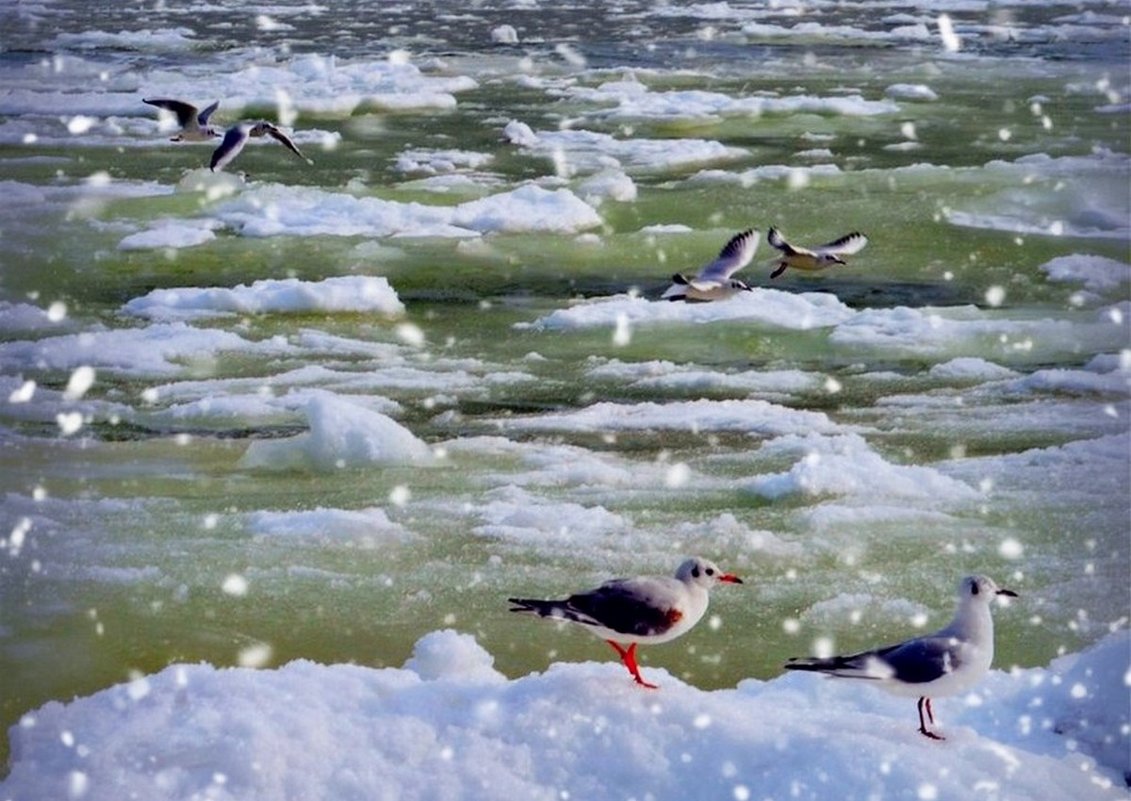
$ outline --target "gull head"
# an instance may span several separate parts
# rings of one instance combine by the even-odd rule
[[[675,574],[676,578],[686,584],[700,586],[706,589],[718,583],[743,583],[740,578],[732,574],[726,573],[709,560],[698,557],[693,557],[686,560],[680,565]]]
[[[989,604],[996,596],[1017,597],[1017,593],[1011,590],[1000,588],[989,576],[979,575],[964,577],[959,586],[960,599]]]

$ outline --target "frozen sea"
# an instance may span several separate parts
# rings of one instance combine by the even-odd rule
[[[1009,799],[1126,798],[1131,768],[1131,433],[1131,2],[958,0],[719,2],[334,2],[91,4],[78,0],[0,1],[0,698],[0,801],[43,799]],[[788,657],[863,649],[945,625],[960,576],[985,572],[1021,596],[998,609],[995,669],[974,692],[935,703],[947,742],[916,735],[914,703],[856,685],[781,672]],[[680,640],[641,651],[642,670],[662,689],[641,691],[595,637],[508,614],[507,595],[558,597],[615,576],[669,572],[689,553],[709,557],[747,582],[715,592],[705,621]],[[215,125],[267,118],[290,132],[312,166],[269,139],[253,140],[224,173],[209,173],[210,144],[170,142],[176,123],[141,100],[155,96],[219,104]],[[660,301],[672,273],[704,265],[737,230],[763,232],[755,260],[739,274],[753,290],[712,305]],[[774,278],[768,227],[810,246],[859,229],[871,242],[843,268]]]

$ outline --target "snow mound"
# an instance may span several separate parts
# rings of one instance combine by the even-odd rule
[[[329,393],[320,392],[313,395],[307,404],[305,411],[310,429],[307,433],[284,439],[252,441],[238,464],[245,469],[276,470],[303,469],[321,471],[377,464],[387,465],[428,463],[433,460],[432,452],[426,444],[414,436],[410,431],[386,416]]]
[[[1112,635],[1098,647],[1046,668],[992,674],[966,699],[941,699],[935,707],[947,741],[929,741],[916,734],[914,703],[850,683],[795,673],[769,681],[745,680],[737,688],[704,692],[646,665],[644,670],[661,683],[659,692],[639,690],[615,662],[553,665],[546,673],[507,680],[492,668],[492,657],[468,634],[440,630],[423,636],[404,669],[315,664],[302,659],[268,671],[181,664],[66,704],[50,702],[12,727],[12,771],[0,785],[0,797],[17,801],[48,798],[119,799],[256,798],[414,799],[550,799],[651,798],[660,801],[691,798],[746,799],[992,798],[1001,801],[1096,801],[1126,797],[1119,771],[1127,759],[1127,632]],[[1062,721],[1061,714],[1102,726],[1112,741],[1097,750]]]

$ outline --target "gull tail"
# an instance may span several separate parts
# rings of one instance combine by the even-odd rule
[[[594,626],[597,622],[587,616],[582,614],[570,606],[568,601],[553,601],[529,599],[507,598],[508,602],[512,604],[510,611],[535,615],[539,617],[570,621]]]
[[[795,670],[817,672],[844,678],[875,679],[883,678],[877,671],[870,670],[869,659],[861,663],[860,654],[848,656],[835,656],[827,658],[791,658],[783,667],[787,670]]]

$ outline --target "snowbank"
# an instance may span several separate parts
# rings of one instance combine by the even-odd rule
[[[120,799],[398,799],[689,799],[976,799],[1050,801],[1126,798],[1121,771],[1127,770],[1128,632],[1111,635],[1097,647],[1044,668],[992,674],[966,699],[940,699],[935,708],[947,741],[929,741],[917,734],[914,703],[854,684],[799,673],[708,693],[683,683],[656,666],[643,669],[662,686],[657,692],[638,689],[615,662],[551,665],[546,672],[509,680],[493,668],[493,658],[469,635],[447,630],[426,634],[402,669],[293,662],[271,671],[181,664],[66,704],[51,702],[12,727],[12,772],[0,786],[0,797],[17,801],[49,798]]]

